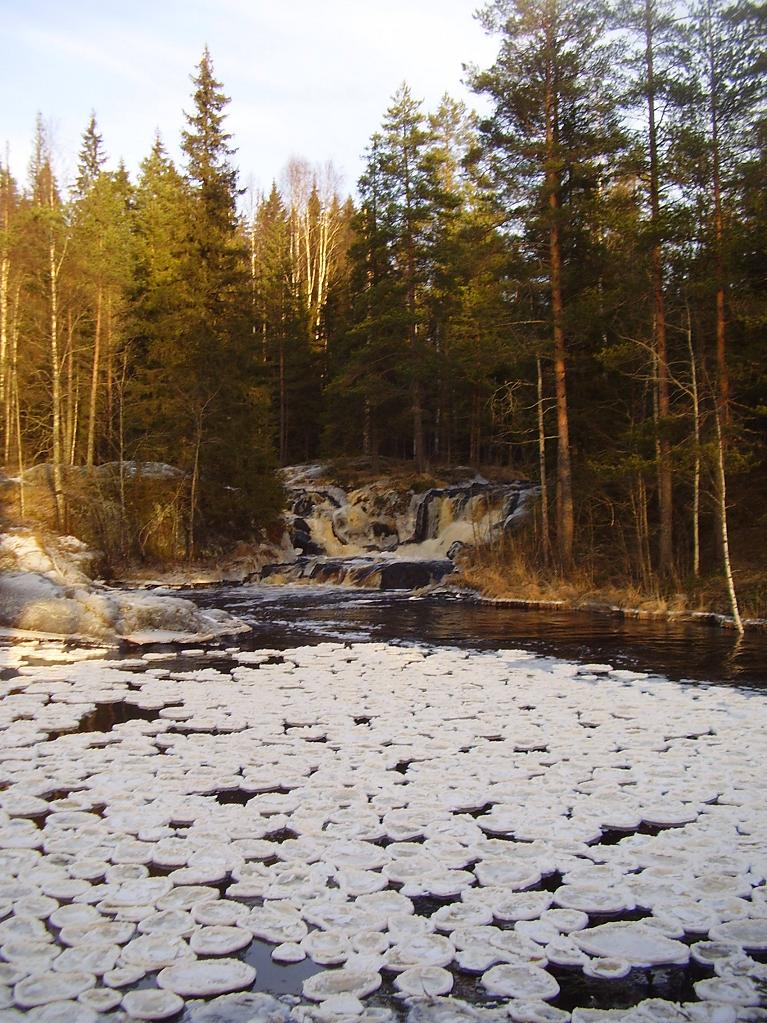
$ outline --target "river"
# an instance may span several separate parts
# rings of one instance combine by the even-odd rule
[[[751,631],[741,638],[731,631],[696,623],[644,622],[591,612],[529,610],[482,603],[470,595],[447,591],[429,596],[415,596],[403,591],[373,591],[334,586],[302,585],[291,586],[247,585],[206,587],[181,593],[201,606],[222,608],[248,621],[254,632],[242,642],[249,648],[269,647],[281,649],[327,641],[421,643],[484,650],[518,648],[544,655],[582,662],[608,662],[616,666],[635,669],[678,680],[767,688],[767,632]]]
[[[202,606],[224,608],[251,623],[252,633],[210,645],[119,651],[30,643],[0,650],[2,784],[0,794],[0,1019],[78,1023],[122,1023],[121,1009],[140,1018],[172,1017],[185,1023],[454,1023],[511,1019],[522,1023],[611,1023],[636,1006],[635,1023],[733,1023],[761,1019],[767,993],[767,822],[760,778],[767,751],[767,647],[761,633],[737,641],[731,633],[699,625],[641,623],[593,614],[529,611],[483,604],[460,593],[413,595],[333,586],[212,586],[183,592]],[[451,995],[433,1002],[409,998],[420,990]]]

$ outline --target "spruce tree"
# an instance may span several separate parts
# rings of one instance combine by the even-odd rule
[[[192,493],[190,505],[190,547],[194,547],[198,514],[209,529],[230,532],[271,516],[277,491],[270,480],[272,460],[263,392],[255,386],[253,349],[248,319],[247,255],[239,229],[237,172],[231,160],[234,154],[224,123],[228,100],[214,74],[211,57],[206,47],[194,77],[193,112],[186,115],[187,127],[182,136],[190,198],[187,275],[193,298],[183,336],[185,364],[180,375],[185,380],[190,418]]]
[[[81,352],[75,361],[81,364],[81,375],[87,382],[81,401],[87,411],[83,450],[79,451],[90,470],[101,456],[115,457],[122,443],[117,435],[117,400],[115,384],[116,366],[124,349],[124,324],[127,294],[133,271],[132,227],[130,220],[132,189],[124,167],[113,173],[103,169],[106,159],[93,113],[83,135],[78,166],[78,175],[71,208],[73,257],[76,262],[82,302],[79,331]],[[74,358],[74,353],[67,353],[67,359]]]
[[[132,365],[128,421],[131,447],[137,458],[188,463],[187,431],[179,428],[187,415],[186,394],[190,384],[184,380],[188,356],[183,339],[195,301],[188,280],[188,225],[191,219],[188,190],[182,177],[168,156],[162,141],[158,134],[149,156],[142,161],[135,195],[133,219],[136,257],[131,306]]]
[[[101,172],[106,161],[106,157],[103,151],[103,138],[98,130],[95,112],[92,111],[86,128],[83,133],[78,161],[77,175],[74,188],[74,197],[81,197],[87,194]]]

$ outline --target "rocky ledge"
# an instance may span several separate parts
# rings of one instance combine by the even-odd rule
[[[144,592],[113,589],[90,577],[97,557],[75,537],[51,537],[20,528],[0,534],[0,626],[13,630],[111,642],[123,641],[135,644],[202,641],[247,631],[249,627],[226,612],[215,610],[200,610],[191,601]]]

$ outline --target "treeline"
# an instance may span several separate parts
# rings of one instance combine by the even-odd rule
[[[281,490],[274,472],[276,463],[315,452],[328,345],[324,316],[329,294],[345,272],[352,206],[340,198],[333,166],[315,169],[299,159],[289,163],[281,193],[275,185],[265,197],[241,190],[225,121],[226,98],[206,50],[193,78],[192,110],[182,136],[184,171],[175,167],[158,136],[134,183],[122,166],[110,172],[95,114],[84,131],[74,184],[65,193],[56,178],[46,129],[39,118],[27,185],[21,189],[5,166],[0,172],[0,439],[3,463],[21,478],[35,463],[50,463],[58,528],[78,528],[71,519],[82,511],[83,476],[108,481],[124,504],[126,460],[167,462],[186,471],[176,514],[184,518],[181,543],[191,553],[199,539],[244,537],[275,520],[281,509]],[[105,462],[117,463],[120,478],[93,471]],[[20,487],[21,514],[31,513]]]
[[[513,465],[540,478],[543,490],[537,534],[541,561],[568,571],[585,550],[642,587],[692,574],[727,550],[727,475],[758,480],[764,457],[767,224],[767,119],[763,105],[765,6],[751,2],[631,0],[612,9],[591,0],[495,0],[482,11],[483,24],[500,42],[491,68],[469,70],[470,82],[490,108],[481,119],[447,96],[431,114],[402,86],[370,141],[355,204],[341,197],[332,175],[294,162],[283,186],[262,197],[242,196],[224,123],[226,100],[206,51],[194,77],[195,94],[182,141],[185,166],[177,170],[158,141],[133,184],[123,170],[107,171],[94,118],[84,135],[77,179],[68,197],[59,193],[42,127],[25,189],[3,171],[0,297],[0,425],[6,465],[53,462],[62,520],[67,512],[61,466],[130,458],[167,460],[189,473],[188,540],[212,531],[235,532],[267,519],[279,502],[270,467],[323,455],[411,458],[418,473],[442,461]]]

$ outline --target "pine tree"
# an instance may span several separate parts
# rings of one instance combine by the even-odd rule
[[[432,351],[427,344],[424,302],[430,266],[431,230],[435,216],[435,201],[439,190],[433,162],[429,158],[430,133],[420,102],[413,97],[408,86],[404,83],[395,94],[383,120],[382,133],[381,163],[383,194],[382,217],[389,235],[392,259],[402,288],[401,312],[408,348],[407,371],[412,421],[413,455],[416,473],[425,471],[427,454],[425,430],[427,381],[432,377]]]
[[[671,433],[671,379],[668,331],[666,269],[667,251],[673,241],[673,212],[670,198],[673,181],[673,150],[686,98],[680,79],[685,58],[683,33],[672,5],[664,0],[635,0],[620,12],[629,30],[633,72],[629,93],[646,127],[637,136],[640,158],[640,169],[645,193],[642,203],[644,218],[643,237],[651,295],[649,314],[653,344],[657,424],[659,527],[658,569],[661,576],[669,577],[674,569],[673,522],[673,475]]]
[[[566,569],[572,565],[574,552],[574,513],[568,384],[568,271],[580,261],[567,261],[568,242],[588,236],[578,225],[599,187],[605,156],[616,148],[616,101],[611,89],[611,57],[605,45],[607,12],[597,0],[501,0],[486,6],[480,16],[487,31],[501,35],[501,47],[494,66],[473,76],[474,88],[490,96],[495,109],[481,124],[498,191],[505,197],[510,224],[524,221],[547,279],[552,341],[557,415],[557,539],[560,562]]]
[[[708,224],[707,247],[712,256],[715,315],[715,342],[717,386],[721,420],[726,426],[730,418],[731,388],[727,338],[728,298],[731,277],[730,258],[736,187],[738,182],[739,168],[752,150],[755,122],[765,91],[764,77],[758,74],[759,63],[764,61],[764,13],[751,4],[727,4],[713,0],[695,0],[690,9],[694,68],[699,89],[698,125],[703,171],[703,196]]]

